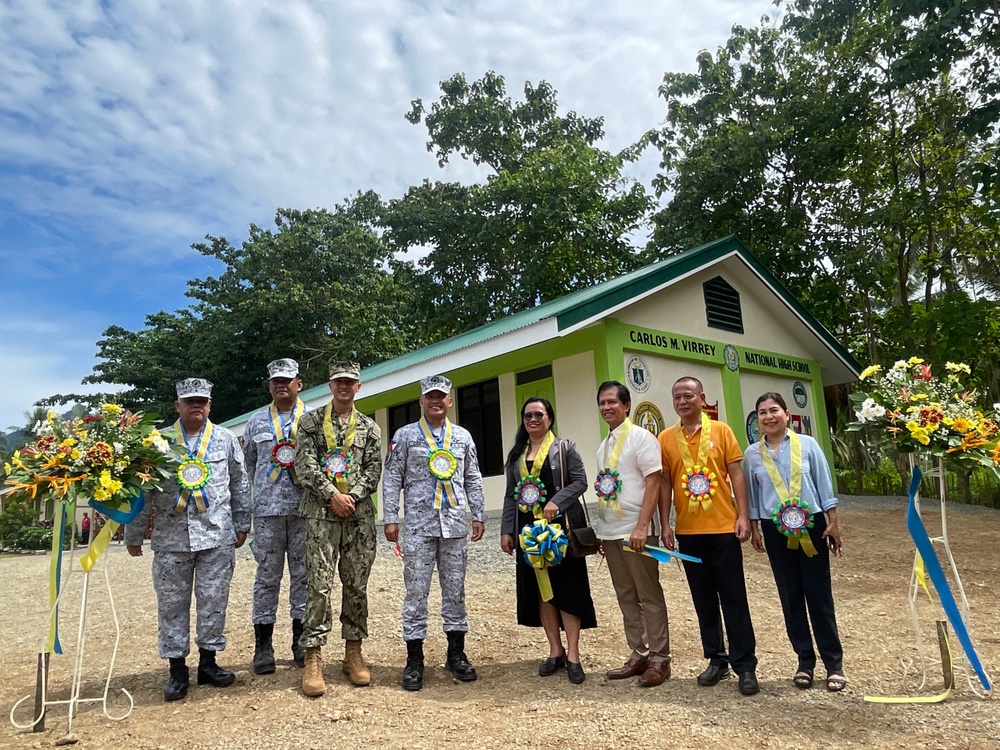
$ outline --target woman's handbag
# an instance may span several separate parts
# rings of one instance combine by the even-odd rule
[[[567,556],[574,558],[578,558],[596,554],[600,548],[600,543],[593,528],[590,524],[589,513],[585,500],[582,495],[579,500],[583,508],[586,521],[586,525],[581,527],[571,527],[568,512],[564,514],[568,538]],[[565,460],[562,441],[559,442],[560,474],[562,486],[566,487],[565,474]]]

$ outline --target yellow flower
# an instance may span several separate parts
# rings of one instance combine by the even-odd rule
[[[957,432],[961,434],[967,433],[973,426],[972,422],[964,417],[961,416],[956,418],[950,426]]]
[[[113,495],[118,493],[122,488],[122,482],[118,480],[113,480],[110,484],[108,488],[109,492]]]
[[[860,380],[864,380],[869,377],[876,374],[881,371],[882,367],[877,364],[873,364],[866,368],[860,375]]]
[[[921,429],[919,423],[915,421],[911,420],[912,421],[907,422],[906,427],[911,433],[919,429]]]
[[[907,364],[911,366],[913,365],[924,364],[924,359],[920,358],[914,356],[909,359]]]
[[[107,488],[109,487],[112,481],[112,478],[109,470],[103,470],[99,476],[99,480],[102,487]]]
[[[75,460],[79,460],[82,455],[81,450],[74,448],[70,454],[70,458],[75,461]]]
[[[120,416],[124,410],[120,405],[109,403],[101,404],[101,411],[107,415],[113,417]]]
[[[12,471],[12,467],[10,463],[4,463],[4,470],[5,474],[9,475]]]
[[[923,445],[929,444],[930,440],[929,434],[926,428],[920,426],[915,422],[911,422],[906,425],[910,432],[912,438],[916,440]]]
[[[111,494],[106,490],[100,487],[94,489],[93,494],[95,500],[102,501],[106,501],[111,498]]]
[[[77,444],[77,440],[73,438],[67,438],[60,443],[60,447],[69,448]]]
[[[955,373],[962,372],[966,374],[971,374],[971,369],[968,365],[963,363],[946,362],[946,369],[950,372]]]
[[[928,398],[928,394],[916,393],[911,395],[910,400],[913,401],[918,401],[925,400]]]

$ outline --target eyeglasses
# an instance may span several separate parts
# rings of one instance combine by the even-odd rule
[[[526,421],[534,420],[541,421],[548,415],[543,412],[525,412],[523,415],[523,420]]]

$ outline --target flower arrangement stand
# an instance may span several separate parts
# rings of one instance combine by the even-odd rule
[[[48,629],[42,640],[35,695],[26,696],[14,704],[10,713],[10,721],[16,728],[35,731],[43,730],[47,710],[49,706],[64,705],[68,706],[68,725],[65,740],[74,741],[72,733],[74,719],[81,704],[99,702],[106,717],[116,722],[126,718],[133,712],[134,702],[132,695],[124,688],[119,688],[128,701],[127,711],[115,717],[108,709],[110,685],[121,636],[121,631],[108,574],[106,556],[99,572],[95,569],[88,572],[74,566],[75,550],[70,550],[67,576],[63,579],[47,623],[53,623],[70,576],[77,574],[82,576],[79,615],[69,694],[68,699],[49,699],[48,669],[50,654],[48,650]],[[102,576],[107,593],[114,629],[114,641],[102,694],[96,697],[83,697],[81,693],[83,680],[88,601],[90,593],[91,576]],[[34,697],[34,712],[32,721],[25,723],[18,722],[15,715],[21,705]]]
[[[937,622],[941,659],[935,659],[927,655],[923,645],[917,605],[922,591],[931,596],[923,571],[923,563],[917,550],[911,574],[908,595],[910,612],[921,673],[920,690],[925,686],[929,667],[941,666],[945,676],[946,688],[951,688],[953,683],[949,675],[956,666],[963,673],[970,688],[978,696],[986,698],[989,694],[982,687],[971,669],[968,658],[961,649],[953,655],[948,645],[946,625],[942,630],[943,620]],[[950,546],[947,517],[947,486],[944,460],[940,457],[928,456],[924,461],[933,461],[933,466],[923,471],[924,477],[937,479],[940,499],[940,535],[930,537],[931,543],[939,547],[943,552],[951,571],[960,614],[966,629],[970,630],[970,608],[960,574]],[[911,453],[909,459],[911,474],[919,464],[916,455]],[[914,498],[914,506],[919,516],[921,511],[919,488]],[[937,602],[940,606],[940,597]]]

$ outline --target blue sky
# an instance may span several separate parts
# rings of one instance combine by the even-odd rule
[[[0,430],[23,423],[22,412],[45,395],[88,390],[79,383],[95,364],[96,342],[107,325],[140,328],[146,314],[185,307],[186,280],[221,270],[189,247],[209,233],[242,242],[251,223],[270,227],[276,207],[329,207],[360,190],[374,189],[388,200],[425,178],[475,180],[482,176],[461,160],[442,172],[426,148],[426,131],[403,120],[412,99],[435,100],[439,82],[461,71],[471,80],[492,69],[507,78],[508,92],[517,99],[524,81],[547,80],[558,90],[561,109],[606,118],[605,149],[619,150],[662,121],[666,107],[656,92],[665,71],[693,71],[697,52],[725,44],[732,24],[754,25],[776,9],[764,0],[553,1],[532,3],[504,0],[454,2],[386,0],[324,2],[233,0],[103,0],[0,0]],[[636,166],[636,176],[648,185],[657,163],[651,153]]]

